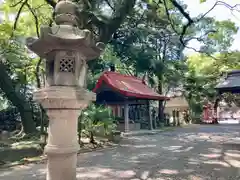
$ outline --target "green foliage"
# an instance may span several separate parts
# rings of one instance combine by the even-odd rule
[[[7,108],[9,104],[8,103],[7,99],[3,97],[2,96],[4,95],[0,96],[0,111],[2,111],[2,110]]]
[[[88,106],[88,108],[83,111],[79,118],[79,129],[87,131],[89,133],[93,133],[97,131],[102,127],[104,130],[104,134],[106,135],[110,134],[114,129],[115,131],[116,126],[114,122],[114,120],[111,113],[111,109],[103,106],[98,106],[94,104],[92,104]]]
[[[207,54],[211,54],[216,52],[220,52],[219,61],[203,56],[190,57],[187,63],[185,63],[183,54],[184,46],[179,40],[181,32],[185,24],[185,17],[174,4],[169,0],[163,1],[141,0],[143,1],[127,0],[109,0],[110,6],[104,1],[76,1],[81,11],[80,18],[84,18],[81,27],[92,30],[98,39],[108,44],[104,53],[96,60],[88,62],[89,67],[88,80],[88,89],[92,90],[102,72],[111,64],[115,64],[116,71],[137,76],[141,78],[146,75],[150,85],[155,88],[161,93],[163,89],[169,89],[173,87],[177,87],[183,84],[186,90],[186,94],[193,103],[191,104],[200,104],[201,100],[204,96],[214,96],[214,87],[220,74],[229,69],[239,68],[239,52],[229,53],[231,54],[221,52],[227,51],[233,40],[233,36],[237,31],[235,24],[230,21],[216,21],[212,18],[206,17],[196,20],[186,32],[183,38],[185,43],[192,39],[198,40],[202,44],[201,51]],[[39,64],[39,58],[30,58],[30,53],[26,48],[24,42],[27,36],[39,36],[39,27],[44,24],[45,25],[51,24],[53,9],[52,4],[48,4],[46,0],[32,1],[5,0],[0,6],[0,10],[4,13],[4,19],[0,26],[0,51],[1,59],[13,84],[14,92],[18,93],[16,97],[23,95],[25,103],[31,96],[32,90],[36,87],[38,78],[42,81],[44,80],[39,76],[44,73],[43,64]],[[86,123],[86,129],[92,130],[107,120],[107,122],[111,122],[106,115],[107,111],[92,105],[83,114],[83,124]],[[187,6],[177,1],[185,12]],[[35,70],[40,68],[40,73]],[[203,3],[207,0],[199,0]],[[113,35],[112,40],[108,43]],[[24,107],[21,103],[20,107]]]
[[[147,74],[147,78],[150,86],[157,87],[159,83],[163,83],[166,87],[171,80],[171,84],[175,81],[177,76],[173,77],[173,76],[178,73],[174,73],[175,69],[174,61],[179,60],[183,50],[178,39],[177,40],[176,34],[170,25],[164,8],[163,4],[160,3],[158,4],[152,1],[145,1],[142,3],[147,5],[147,8],[142,8],[139,4],[136,8],[134,12],[121,27],[115,34],[113,39],[111,42],[117,55],[121,58],[121,62],[126,65],[126,69],[132,75],[138,76],[141,78]],[[181,23],[181,18],[178,13],[175,12],[173,7],[169,5],[169,8],[172,8],[174,13],[173,13],[172,17],[176,19],[176,24]]]
[[[109,43],[106,48],[102,55],[97,59],[93,61],[88,61],[89,73],[88,72],[87,83],[87,87],[89,90],[93,90],[101,74],[112,64],[114,64],[116,68],[116,71],[126,73],[124,66],[124,64],[122,64],[119,58],[114,51],[111,45]]]
[[[13,14],[19,14],[17,22],[15,29],[12,28],[11,29],[11,33],[13,29],[14,30],[14,34],[16,33],[16,29],[18,33],[18,35],[25,36],[36,36],[38,30],[41,24],[49,24],[50,20],[52,17],[52,8],[46,4],[44,0],[32,1],[31,2],[27,1],[7,0],[3,2],[0,8],[4,13],[5,17],[5,20],[10,22],[11,23],[11,27],[13,27],[15,22],[12,20]],[[16,17],[15,16],[15,20],[16,22]],[[23,7],[22,9],[20,8]]]
[[[189,70],[185,71],[183,82],[183,86],[185,93],[184,93],[188,101],[193,112],[199,114],[202,112],[202,107],[205,98],[213,102],[215,101],[216,97],[216,93],[215,87],[219,81],[222,75],[227,72],[235,69],[239,69],[240,52],[232,52],[230,53],[223,53],[219,54],[214,58],[206,56],[200,54],[196,54],[188,57],[187,62],[188,69]],[[229,95],[227,99],[233,99]]]

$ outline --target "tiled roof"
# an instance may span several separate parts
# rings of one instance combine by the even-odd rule
[[[97,83],[93,91],[95,92],[99,89],[100,89],[104,81],[113,91],[114,91],[118,92],[123,95],[127,97],[135,97],[140,99],[159,100],[170,99],[167,97],[159,94],[145,84],[142,80],[134,76],[124,75],[116,72],[108,71],[102,74]]]
[[[232,71],[228,73],[226,78],[222,80],[221,81],[216,87],[216,89],[221,90],[219,91],[223,91],[225,89],[232,90],[230,89],[238,90],[236,89],[240,90],[240,70],[236,70]]]

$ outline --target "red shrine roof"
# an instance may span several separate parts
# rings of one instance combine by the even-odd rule
[[[114,91],[116,91],[125,96],[129,97],[133,97],[145,99],[156,100],[168,100],[169,98],[165,96],[159,94],[152,90],[151,88],[144,84],[142,80],[134,76],[124,75],[116,72],[108,71],[102,74],[93,90],[95,93],[99,89],[100,89],[103,83],[103,82],[108,86]]]

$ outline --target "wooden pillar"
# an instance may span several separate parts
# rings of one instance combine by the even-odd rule
[[[148,99],[147,104],[148,117],[149,123],[149,127],[148,125],[149,130],[153,130],[153,125],[152,120],[151,109],[150,102]]]
[[[117,117],[121,117],[121,106],[119,105],[117,105]]]
[[[157,111],[153,110],[153,116],[152,114],[153,120],[152,118],[154,129],[158,128],[157,127],[156,116],[156,112]]]
[[[176,111],[177,125],[178,126],[180,126],[181,125],[180,120],[180,112],[178,108]]]
[[[129,130],[129,105],[127,101],[125,101],[124,104],[124,118],[125,128],[125,132],[128,132]]]
[[[172,112],[173,122],[173,126],[176,126],[176,113],[175,108]]]
[[[215,100],[214,105],[213,109],[214,107],[214,117],[215,115],[214,119],[214,123],[218,124],[218,120],[221,120],[219,119],[219,115],[218,108],[219,110],[218,106],[219,108],[219,103],[221,100],[221,95],[222,94],[218,93]]]

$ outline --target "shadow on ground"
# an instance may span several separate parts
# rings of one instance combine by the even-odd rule
[[[239,138],[240,126],[214,126],[198,125],[185,128],[179,128],[174,131],[161,133],[156,135],[148,136],[129,137],[123,141],[119,147],[113,150],[106,150],[99,152],[88,153],[79,155],[78,160],[77,176],[79,180],[92,180],[96,179],[101,180],[131,180],[143,179],[170,180],[235,180],[240,179],[240,140]],[[45,164],[39,165],[32,165],[17,167],[5,171],[0,174],[0,179],[15,180],[22,179],[26,180],[35,179],[45,179]]]
[[[0,158],[1,164],[0,162],[0,167],[5,165],[8,164],[12,164],[16,163],[17,164],[21,162],[26,160],[27,158],[31,158],[36,157],[42,154],[43,152],[41,148],[37,142],[33,141],[29,141],[13,142],[8,141],[6,142],[0,142]]]

